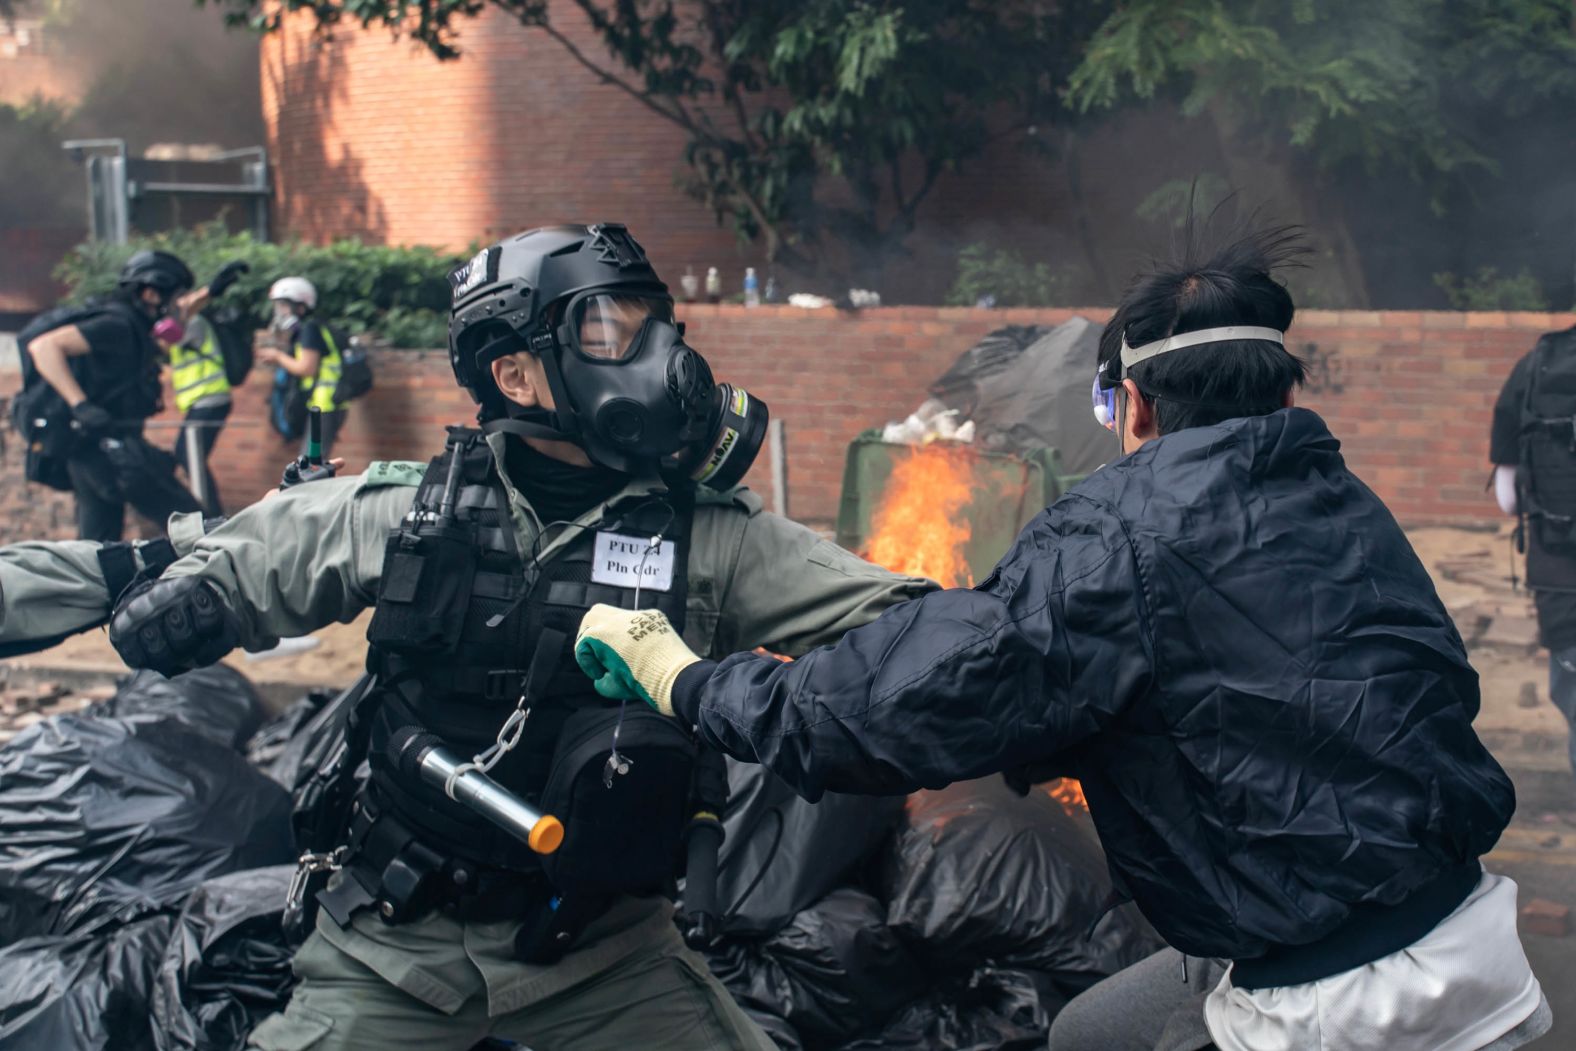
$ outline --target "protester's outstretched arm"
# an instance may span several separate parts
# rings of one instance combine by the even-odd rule
[[[986,774],[1061,752],[1091,735],[1145,689],[1151,674],[1150,649],[1132,548],[1112,518],[1079,514],[1075,499],[1032,522],[994,575],[977,589],[939,592],[895,607],[874,622],[790,664],[738,653],[717,665],[675,653],[650,615],[616,613],[600,607],[588,615],[577,654],[604,693],[618,694],[621,683],[638,683],[639,694],[696,726],[705,741],[741,760],[763,763],[809,799],[825,791],[904,792]]]

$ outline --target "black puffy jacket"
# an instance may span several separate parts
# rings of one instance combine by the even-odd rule
[[[1027,764],[1080,777],[1115,878],[1172,946],[1194,955],[1242,959],[1319,940],[1353,918],[1353,905],[1388,906],[1490,850],[1515,809],[1512,785],[1471,728],[1480,703],[1477,676],[1426,571],[1382,502],[1346,468],[1336,441],[1313,412],[1293,409],[1169,435],[1096,472],[1028,525],[992,576],[976,589],[943,591],[905,604],[790,665],[742,654],[685,670],[674,703],[717,747],[767,766],[811,799],[825,791],[905,792]]]

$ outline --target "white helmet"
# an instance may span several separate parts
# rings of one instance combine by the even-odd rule
[[[270,300],[283,300],[304,305],[309,309],[315,309],[317,301],[317,292],[311,282],[304,278],[296,276],[280,278],[270,287],[269,296]]]

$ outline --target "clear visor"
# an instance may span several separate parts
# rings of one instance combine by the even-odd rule
[[[1116,417],[1116,387],[1102,388],[1098,375],[1093,384],[1092,390],[1093,412],[1096,419],[1106,429],[1115,431]]]
[[[569,324],[575,350],[582,356],[592,360],[615,362],[626,360],[632,351],[634,340],[647,318],[654,317],[671,323],[673,316],[671,302],[660,298],[597,293],[580,298],[572,304]]]

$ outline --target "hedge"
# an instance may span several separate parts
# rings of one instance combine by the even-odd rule
[[[433,348],[446,346],[450,292],[446,275],[468,257],[446,254],[425,246],[395,247],[368,245],[350,238],[323,245],[259,242],[246,233],[232,234],[216,222],[190,230],[174,231],[135,239],[125,246],[93,241],[77,246],[56,269],[56,276],[67,285],[71,300],[114,290],[119,269],[133,252],[147,247],[174,252],[190,266],[199,282],[206,282],[227,262],[244,259],[252,268],[225,296],[226,302],[244,309],[258,328],[267,326],[272,314],[266,291],[281,276],[303,276],[312,282],[318,291],[318,315],[352,333],[365,333],[393,347]]]

